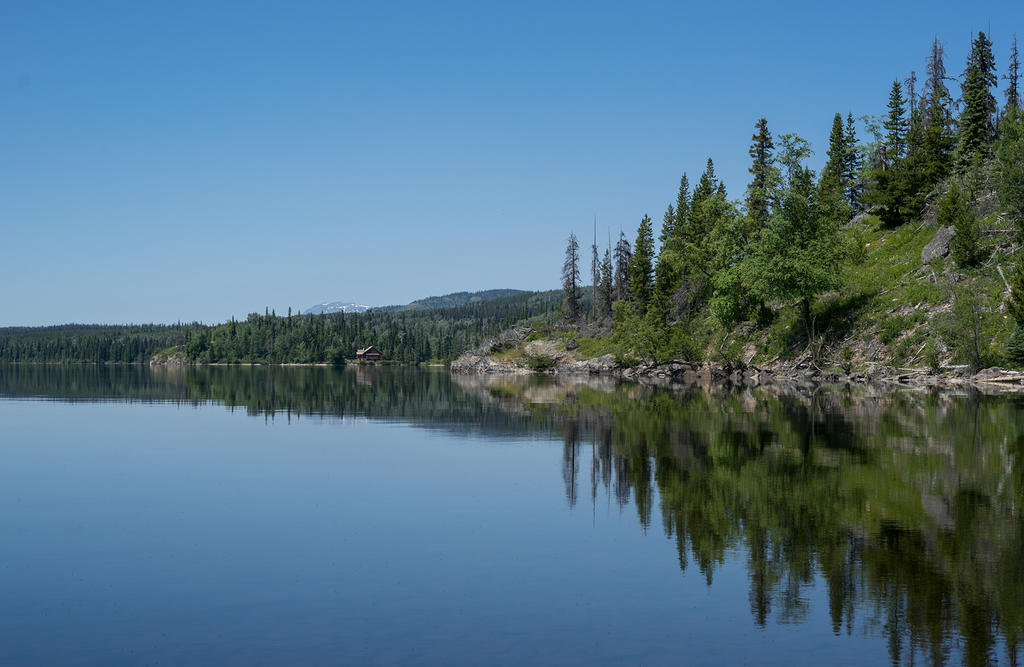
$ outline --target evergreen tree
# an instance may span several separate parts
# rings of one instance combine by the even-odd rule
[[[721,189],[721,185],[716,176],[712,159],[708,157],[705,170],[698,181],[697,185],[694,189],[689,208],[689,214],[686,222],[679,235],[683,245],[689,247],[700,246],[709,228],[709,222],[703,212],[702,203]]]
[[[598,290],[600,275],[599,276],[600,266],[596,236],[596,216],[595,214],[594,227],[594,235],[592,247],[592,264],[591,269],[592,287],[592,291],[591,295],[592,299],[590,310],[592,317],[596,316],[596,312],[598,307]]]
[[[980,32],[973,41],[964,78],[962,91],[964,106],[960,119],[960,158],[964,162],[987,152],[995,137],[995,121],[997,110],[996,101],[990,89],[996,84],[995,65],[990,42],[984,32]]]
[[[674,230],[681,230],[684,228],[689,216],[690,208],[690,191],[687,174],[684,172],[681,177],[679,189],[677,195],[675,210],[676,218],[676,222],[674,226]]]
[[[1019,70],[1020,66],[1017,43],[1016,34],[1014,34],[1011,49],[1010,60],[1007,73],[1003,78],[1008,81],[1007,89],[1004,93],[1006,97],[1006,105],[1004,113],[1009,112],[1010,109],[1021,109],[1021,103],[1019,91],[1020,74]]]
[[[904,155],[906,135],[908,128],[908,123],[905,117],[905,102],[899,81],[893,81],[889,97],[888,108],[888,115],[883,125],[886,131],[886,152],[887,168]]]
[[[600,317],[606,317],[611,315],[612,311],[612,303],[614,298],[613,283],[613,268],[611,258],[610,250],[606,250],[605,254],[600,267],[600,282],[598,290],[598,311]]]
[[[653,234],[651,220],[648,215],[644,215],[639,226],[631,260],[628,267],[630,290],[630,298],[636,305],[641,315],[645,312],[652,296],[653,280]]]
[[[829,147],[826,153],[828,158],[822,173],[822,178],[830,178],[840,185],[844,185],[846,161],[847,157],[846,140],[842,116],[838,112],[834,114],[829,140]]]
[[[574,233],[571,233],[566,248],[562,271],[563,305],[563,312],[566,318],[573,321],[578,318],[580,311],[580,297],[579,290],[580,272],[579,267],[580,261],[578,240]]]
[[[1024,252],[1018,252],[1010,282],[1010,299],[1007,303],[1007,311],[1013,319],[1018,329],[1024,329]]]
[[[946,74],[944,63],[944,48],[936,36],[933,42],[932,50],[928,64],[928,79],[926,83],[927,104],[923,110],[923,129],[921,158],[915,168],[920,170],[923,183],[928,187],[938,182],[948,173],[950,155],[954,142],[952,103],[948,89],[945,84]]]
[[[632,258],[632,246],[620,229],[620,237],[614,248],[614,298],[616,301],[625,299],[629,294],[629,272],[628,268]]]
[[[768,195],[768,190],[772,179],[771,174],[774,161],[773,153],[774,145],[768,127],[766,118],[761,117],[755,124],[755,132],[752,136],[752,143],[748,152],[752,160],[751,166],[748,170],[752,176],[752,180],[748,186],[746,204],[748,213],[756,230],[760,230],[768,220],[770,203]]]
[[[846,185],[844,178],[844,170],[847,157],[847,152],[843,122],[841,114],[837,112],[834,116],[830,137],[830,144],[827,152],[828,160],[823,170],[819,185],[819,198],[828,215],[832,216],[837,222],[846,222],[852,214],[852,210],[847,200]]]
[[[662,235],[659,240],[663,243],[657,251],[657,260],[654,264],[654,290],[651,299],[657,310],[656,320],[664,322],[668,315],[669,300],[679,281],[679,277],[676,267],[679,255],[678,251],[679,241],[676,235],[676,211],[670,203],[665,213],[665,220],[662,225]]]
[[[702,174],[693,192],[690,204],[690,212],[692,217],[692,210],[699,202],[708,197],[716,191],[718,187],[718,180],[716,176],[713,161],[710,157],[707,159],[705,171]]]
[[[907,100],[909,116],[912,117],[919,107],[916,91],[917,78],[916,71],[911,71],[910,75],[904,80],[904,84],[907,95]]]
[[[1007,342],[1006,347],[1007,357],[1018,366],[1024,363],[1024,252],[1018,252],[1010,282],[1010,298],[1007,302],[1007,311],[1014,321],[1015,326],[1010,338]]]
[[[975,266],[982,258],[980,243],[980,230],[975,217],[966,198],[958,184],[954,183],[942,197],[939,202],[937,213],[937,221],[940,225],[953,227],[956,231],[950,243],[951,253],[959,266],[964,268]]]
[[[854,119],[850,111],[845,122],[844,141],[843,178],[846,185],[846,194],[847,200],[852,210],[856,210],[859,205],[863,187],[860,183],[860,175],[863,168],[863,156],[858,144]]]
[[[1000,203],[1013,217],[1018,228],[1024,233],[1024,111],[1019,107],[1010,107],[1000,125],[1000,137],[996,150],[996,160],[997,190]]]
[[[664,248],[669,239],[674,235],[677,218],[673,205],[670,202],[663,217],[663,222],[659,238],[662,248]]]

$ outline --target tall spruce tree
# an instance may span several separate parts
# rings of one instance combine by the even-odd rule
[[[630,297],[642,315],[645,312],[652,296],[653,282],[653,258],[654,249],[652,225],[650,217],[645,214],[639,226],[631,260],[628,267],[630,290]]]
[[[669,240],[674,235],[677,219],[674,206],[670,202],[663,217],[663,222],[659,236],[659,241],[663,249]]]
[[[912,117],[919,107],[916,89],[917,77],[916,71],[911,71],[910,75],[904,79],[904,86],[907,94],[908,116]]]
[[[592,248],[591,268],[592,290],[591,295],[592,299],[590,311],[592,317],[596,317],[598,305],[598,293],[600,265],[598,251],[596,232],[597,232],[596,217],[595,213],[594,222],[594,232]]]
[[[578,240],[574,233],[570,233],[567,245],[562,269],[563,313],[566,318],[572,321],[578,319],[580,312],[580,260]]]
[[[753,178],[748,186],[746,201],[747,211],[756,231],[761,229],[767,222],[770,211],[769,188],[774,160],[773,152],[774,144],[768,126],[766,118],[761,117],[755,124],[755,132],[752,136],[752,143],[748,152],[752,160],[751,166],[748,170]]]
[[[837,185],[841,187],[845,186],[844,180],[847,155],[845,134],[842,116],[838,112],[834,115],[827,152],[828,159],[822,173],[822,178],[828,178],[834,180]]]
[[[620,229],[620,236],[613,250],[614,256],[614,299],[617,301],[627,298],[629,294],[629,272],[628,268],[632,258],[632,246],[624,234]]]
[[[883,124],[886,131],[886,155],[887,163],[886,168],[904,155],[906,136],[908,128],[908,122],[905,117],[905,101],[903,97],[902,88],[898,81],[893,81],[889,96],[887,117]]]
[[[689,216],[691,203],[690,198],[690,189],[687,174],[684,172],[681,177],[680,184],[677,194],[675,209],[676,221],[673,229],[678,233],[684,228]]]
[[[1000,136],[996,150],[996,160],[997,190],[1000,204],[1010,213],[1019,229],[1024,233],[1024,111],[1019,107],[1010,107],[1000,125]]]
[[[852,214],[852,209],[847,200],[846,186],[844,170],[847,153],[844,128],[841,114],[837,112],[834,116],[830,136],[830,144],[827,152],[828,158],[819,182],[819,197],[823,209],[838,222],[846,222]]]
[[[991,145],[995,138],[995,125],[997,109],[996,101],[990,89],[996,84],[995,63],[990,42],[983,31],[973,41],[965,72],[962,93],[964,108],[960,118],[960,138],[959,153],[961,162],[965,163],[978,156],[989,152]]]
[[[694,189],[690,202],[688,219],[680,235],[685,244],[692,245],[700,245],[708,230],[706,221],[700,213],[702,203],[713,195],[721,186],[716,176],[713,160],[708,157],[706,167]]]
[[[1019,91],[1020,73],[1020,63],[1017,44],[1016,34],[1014,34],[1011,48],[1010,59],[1007,74],[1002,77],[1007,81],[1007,89],[1004,93],[1006,97],[1006,104],[1004,113],[1012,109],[1021,109],[1021,100]]]
[[[614,298],[613,285],[613,269],[610,252],[607,248],[600,266],[600,281],[598,291],[598,309],[599,317],[606,317],[611,315],[612,311],[612,303]]]
[[[949,159],[954,143],[952,102],[946,83],[946,71],[944,63],[944,47],[937,37],[933,41],[927,68],[926,96],[927,102],[923,109],[923,125],[921,159],[915,167],[921,171],[924,187],[929,187],[945,177],[949,169]]]
[[[860,183],[861,173],[863,166],[863,155],[857,141],[855,122],[851,112],[848,112],[844,134],[843,178],[846,184],[846,194],[847,200],[852,210],[858,210],[863,187]]]

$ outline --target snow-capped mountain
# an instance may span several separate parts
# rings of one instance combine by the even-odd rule
[[[345,313],[362,313],[372,308],[372,306],[350,302],[335,301],[315,305],[303,311],[303,314],[318,314],[344,312]]]

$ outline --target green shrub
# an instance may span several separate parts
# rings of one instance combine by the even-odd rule
[[[1024,328],[1016,327],[1005,345],[1007,359],[1015,365],[1019,367],[1024,365]]]
[[[962,267],[971,267],[977,265],[983,257],[981,245],[981,231],[977,218],[971,210],[969,203],[958,186],[954,184],[941,198],[938,205],[937,218],[938,223],[945,226],[952,226],[956,232],[950,242],[950,250],[958,265]]]
[[[901,335],[906,328],[908,323],[906,318],[901,316],[890,316],[882,320],[880,327],[879,338],[883,344],[889,345]]]
[[[868,236],[863,230],[857,229],[852,229],[848,235],[848,258],[853,265],[861,265],[866,261],[868,254],[867,246],[868,242]]]
[[[529,368],[537,372],[547,372],[555,367],[556,361],[551,357],[544,355],[532,355],[527,358],[527,363]]]
[[[843,371],[847,374],[851,373],[853,366],[853,357],[852,350],[849,345],[842,347],[840,358],[840,364]]]

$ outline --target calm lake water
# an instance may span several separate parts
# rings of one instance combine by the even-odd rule
[[[445,371],[404,368],[217,368],[152,371],[136,367],[0,366],[0,664],[780,664],[1018,664],[1024,627],[1024,402],[1018,397],[822,390],[810,396],[775,390],[671,392],[615,383],[449,377]]]

